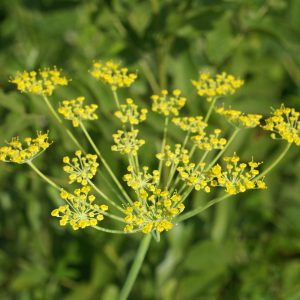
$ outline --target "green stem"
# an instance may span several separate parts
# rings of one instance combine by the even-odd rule
[[[222,149],[214,159],[208,166],[206,169],[207,170],[209,170],[219,159],[224,153],[227,149],[229,146],[233,141],[238,133],[240,129],[238,128],[236,128],[233,133],[229,140],[227,142],[223,149]]]
[[[166,143],[167,135],[168,125],[169,119],[168,115],[165,119],[165,123],[164,127],[163,138],[161,149],[161,153],[163,153]],[[164,161],[160,160],[159,165],[159,176],[161,177],[163,162]]]
[[[118,95],[116,91],[117,90],[112,90],[113,96],[114,97],[118,110],[120,107],[120,105]]]
[[[97,226],[93,226],[94,229],[104,232],[115,234],[126,234],[135,233],[133,232],[129,232],[129,233],[119,230],[117,230],[109,229]]]
[[[99,157],[104,166],[120,190],[123,195],[129,203],[133,203],[132,202],[130,198],[124,189],[121,184],[118,180],[106,161],[102,155],[100,151],[93,141],[87,130],[82,122],[79,122],[80,126],[89,142],[96,153]]]
[[[135,257],[135,259],[127,277],[124,285],[120,293],[118,300],[124,300],[128,299],[129,294],[131,290],[139,272],[143,262],[146,254],[150,245],[151,238],[152,236],[151,234],[147,234],[142,240],[140,244],[139,248]]]
[[[62,188],[60,187],[45,175],[31,162],[27,162],[27,163],[40,177],[53,187],[58,190],[61,191]]]
[[[109,198],[104,192],[102,192],[96,185],[95,186],[91,180],[88,180],[89,183],[97,193],[109,203],[117,209],[123,213],[124,213],[124,210],[118,205],[110,199]]]
[[[43,98],[46,104],[53,115],[54,117],[57,121],[63,128],[74,143],[80,150],[84,151],[83,147],[72,133],[64,124],[62,120],[55,110],[47,97],[47,96],[44,95]]]
[[[202,212],[210,207],[215,204],[220,202],[225,199],[231,196],[230,194],[227,194],[220,197],[214,199],[208,202],[205,206],[196,208],[196,209],[191,210],[191,211],[184,214],[180,216],[175,220],[178,222],[180,222],[190,218]]]
[[[290,143],[288,143],[281,154],[278,156],[270,166],[255,178],[255,180],[258,180],[263,177],[268,173],[281,161],[288,151],[292,144]]]
[[[209,109],[205,117],[204,122],[205,122],[207,123],[211,115],[213,109],[215,105],[217,98],[216,96],[212,101],[210,105]]]

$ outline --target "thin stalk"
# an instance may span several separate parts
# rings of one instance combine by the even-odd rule
[[[94,229],[104,232],[115,234],[126,234],[135,233],[133,232],[129,232],[129,233],[119,230],[117,230],[109,229],[97,226],[93,226]]]
[[[53,115],[54,117],[57,121],[63,128],[74,143],[78,148],[84,152],[83,146],[81,145],[77,139],[72,133],[64,124],[62,120],[53,107],[49,100],[47,96],[44,95],[43,98],[46,104]]]
[[[217,98],[216,96],[212,101],[210,105],[209,109],[205,117],[204,122],[205,122],[207,123],[210,117],[216,102]]]
[[[169,118],[168,115],[165,119],[165,122],[163,134],[163,139],[161,147],[161,153],[163,152],[166,144],[167,134]],[[161,177],[163,162],[164,161],[160,160],[159,165],[159,176]]]
[[[274,161],[270,166],[255,178],[255,180],[258,180],[263,177],[268,173],[281,161],[288,151],[292,144],[290,143],[288,143],[282,152]]]
[[[182,215],[177,218],[176,219],[177,222],[181,222],[190,218],[202,212],[210,207],[215,204],[220,202],[225,199],[231,196],[230,194],[227,194],[220,197],[215,198],[207,203],[205,206],[196,208],[196,209],[191,210],[191,211],[186,213]]]
[[[233,141],[240,130],[239,128],[236,128],[233,133],[229,140],[227,142],[223,149],[222,149],[214,159],[208,166],[206,169],[207,170],[209,170],[219,159],[224,153],[227,149],[229,146]]]
[[[112,90],[113,96],[116,103],[118,110],[120,108],[120,104],[117,92],[115,91],[117,90]]]
[[[133,203],[132,202],[130,198],[113,172],[102,155],[100,151],[93,141],[87,130],[82,122],[79,122],[80,126],[89,142],[96,153],[99,157],[104,166],[116,184],[120,190],[123,195],[129,203]]]
[[[27,163],[40,177],[53,187],[58,190],[61,191],[62,188],[60,187],[45,175],[31,162],[27,162]]]
[[[117,209],[123,213],[124,213],[124,210],[118,205],[114,202],[103,192],[90,180],[88,180],[89,183],[97,193],[109,203]]]
[[[126,223],[123,218],[117,216],[106,212],[102,212],[100,213],[108,217],[123,223]]]
[[[127,277],[124,285],[121,291],[118,299],[120,300],[124,300],[128,299],[128,297],[135,281],[140,270],[146,254],[149,248],[151,240],[152,235],[151,234],[147,234],[141,241],[139,248],[136,254],[135,259]]]

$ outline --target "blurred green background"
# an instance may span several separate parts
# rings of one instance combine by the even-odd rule
[[[113,104],[109,89],[95,81],[88,73],[94,59],[115,59],[134,70],[138,70],[139,79],[131,89],[122,91],[122,96],[130,96],[149,108],[149,95],[162,87],[182,89],[189,100],[185,113],[198,114],[205,112],[206,103],[196,95],[190,80],[196,78],[199,70],[226,71],[245,79],[246,84],[236,95],[226,100],[227,104],[245,111],[266,114],[283,101],[289,106],[300,109],[300,0],[294,0],[173,0],[131,1],[77,0],[0,0],[0,144],[16,135],[31,135],[38,129],[44,130],[51,129],[51,137],[55,142],[50,149],[35,162],[47,174],[63,184],[67,182],[62,170],[61,157],[76,150],[54,122],[40,98],[18,93],[8,80],[17,71],[36,69],[43,66],[60,66],[73,81],[68,87],[59,89],[51,99],[56,106],[61,99],[84,95],[91,102],[98,102],[102,113],[99,122],[87,124],[91,133],[119,176],[124,172],[124,164],[115,153],[110,153],[111,135],[119,125],[112,116]],[[285,159],[266,180],[269,186],[267,191],[248,192],[233,198],[178,226],[170,232],[163,235],[160,243],[153,242],[129,299],[193,300],[198,299],[269,299],[300,300],[300,158],[298,149],[293,146]],[[90,230],[74,231],[60,226],[48,213],[59,203],[59,197],[53,189],[47,186],[26,166],[0,163],[0,299],[43,299],[86,300],[93,299],[114,300],[123,283],[138,245],[141,236],[115,236]],[[267,165],[284,146],[283,142],[270,140],[267,134],[258,129],[242,134],[229,151],[236,151],[245,159],[264,160]],[[144,128],[142,136],[158,147],[162,120],[151,114],[150,126]],[[142,163],[155,167],[153,158],[155,152],[144,147],[141,153]],[[188,203],[192,206],[204,204],[209,197],[200,192],[191,196]],[[213,125],[229,130],[227,124],[212,117]],[[99,175],[96,182],[101,186],[104,181]],[[75,134],[81,139],[81,132]]]

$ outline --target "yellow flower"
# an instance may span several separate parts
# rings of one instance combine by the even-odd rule
[[[140,130],[134,130],[128,131],[118,130],[116,134],[113,134],[115,145],[112,146],[112,151],[117,151],[121,153],[122,154],[128,154],[137,155],[137,152],[141,146],[145,144],[145,141],[137,138],[139,131]]]
[[[103,62],[99,61],[93,64],[93,68],[91,72],[91,75],[98,80],[100,80],[105,83],[111,86],[112,90],[117,90],[118,88],[127,87],[131,86],[137,78],[137,74],[135,73],[129,73],[127,68],[121,67],[119,63],[116,63],[112,61]]]
[[[209,151],[217,149],[223,149],[227,142],[228,141],[224,138],[219,138],[221,131],[220,129],[215,129],[213,133],[208,135],[203,131],[200,132],[196,135],[191,138],[192,140],[198,148],[207,151]]]
[[[56,86],[65,86],[68,84],[69,80],[65,77],[61,75],[61,70],[57,70],[55,66],[54,68],[45,68],[38,71],[30,71],[32,72],[25,71],[22,73],[18,72],[14,78],[10,79],[10,82],[17,85],[17,89],[22,92],[34,94],[39,94],[47,96],[51,96]]]
[[[24,143],[20,142],[19,138],[17,137],[12,138],[10,142],[7,143],[7,146],[0,147],[0,160],[6,162],[12,162],[20,164],[32,161],[35,158],[39,155],[50,146],[51,143],[48,140],[48,133],[37,132],[37,137],[35,138],[28,137],[24,139]]]
[[[98,119],[97,113],[96,115],[95,112],[98,107],[99,106],[95,104],[87,105],[83,105],[84,100],[85,102],[85,97],[81,96],[75,99],[69,100],[65,100],[63,101],[61,106],[58,108],[58,112],[63,115],[64,119],[71,120],[74,127],[78,127],[80,122],[83,120],[94,120]]]
[[[135,201],[132,206],[128,206],[125,210],[126,215],[124,219],[127,224],[124,229],[125,232],[129,232],[133,230],[141,230],[145,234],[155,231],[160,233],[164,231],[168,231],[172,229],[174,225],[172,221],[177,216],[184,210],[185,206],[181,201],[182,197],[175,192],[171,194],[168,190],[163,190],[156,188],[151,191],[143,201]]]
[[[160,153],[159,152],[156,156],[157,159],[164,161],[165,165],[168,167],[174,165],[176,166],[181,162],[185,164],[187,164],[189,161],[189,154],[188,150],[184,149],[182,149],[182,145],[180,144],[176,144],[175,147],[174,151],[171,150],[171,146],[169,145],[165,145],[164,150],[164,152]]]
[[[204,171],[206,165],[203,161],[198,167],[193,163],[186,164],[183,166],[178,167],[177,170],[179,173],[181,180],[185,182],[188,186],[194,187],[196,191],[203,190],[208,193],[210,192],[210,188],[208,185],[211,179],[206,174]]]
[[[225,187],[225,191],[230,194],[235,194],[243,192],[250,189],[266,189],[267,187],[263,180],[256,180],[255,177],[259,174],[259,170],[257,169],[261,163],[258,163],[253,161],[246,163],[239,163],[240,159],[235,153],[232,157],[224,157],[223,160],[227,163],[224,169],[218,164],[212,167],[211,172],[211,185]]]
[[[89,194],[91,188],[88,185],[79,189],[76,189],[73,194],[66,191],[62,190],[60,195],[62,199],[66,201],[67,204],[60,206],[52,211],[51,214],[52,216],[60,218],[60,225],[63,226],[70,224],[74,230],[82,229],[91,226],[96,226],[98,222],[104,219],[103,215],[108,209],[107,205],[102,205],[94,204],[95,196]]]
[[[192,80],[192,84],[196,87],[198,95],[206,97],[206,100],[210,102],[216,97],[229,95],[233,94],[244,84],[244,80],[236,79],[233,75],[229,75],[224,72],[220,74],[217,74],[215,78],[211,77],[210,73],[199,73],[199,80]]]
[[[179,126],[182,130],[191,132],[192,133],[203,131],[203,129],[207,127],[207,123],[204,122],[202,116],[196,116],[194,117],[181,117],[173,118],[172,120],[175,125]]]
[[[120,105],[120,110],[117,111],[113,114],[123,123],[127,123],[131,125],[136,125],[146,120],[148,110],[146,109],[142,109],[139,111],[137,106],[132,99],[128,98],[127,100],[126,98],[126,104],[124,104]]]
[[[140,193],[145,194],[144,190],[154,189],[153,188],[153,186],[157,186],[159,183],[160,176],[159,175],[159,171],[155,169],[152,173],[152,174],[148,172],[149,168],[150,167],[144,166],[141,172],[136,173],[130,165],[127,169],[130,172],[123,176],[123,179],[127,184],[130,187],[138,193]],[[140,191],[143,190],[142,192]]]
[[[169,92],[166,90],[162,90],[160,95],[153,95],[151,96],[152,104],[152,109],[153,111],[166,116],[173,115],[177,116],[179,113],[180,109],[184,106],[186,102],[186,98],[181,96],[181,91],[177,89],[170,94],[169,96]]]
[[[278,109],[274,110],[271,117],[267,118],[265,121],[265,125],[262,126],[263,129],[273,132],[271,135],[272,138],[281,138],[285,140],[289,143],[295,143],[298,147],[300,144],[300,121],[299,119],[300,113],[293,108],[288,108],[283,105]]]
[[[76,151],[75,154],[75,158],[74,156],[71,160],[68,156],[63,157],[63,161],[65,164],[63,168],[64,171],[69,174],[69,182],[70,184],[76,181],[84,186],[87,185],[89,180],[90,180],[96,175],[97,169],[99,165],[97,162],[97,156],[95,155],[90,154],[82,155],[81,151]]]
[[[216,112],[221,115],[225,117],[228,121],[229,123],[238,128],[253,128],[259,125],[260,124],[260,120],[263,116],[259,114],[246,114],[240,111],[231,109],[226,110],[224,107],[218,107],[220,108],[216,108]]]

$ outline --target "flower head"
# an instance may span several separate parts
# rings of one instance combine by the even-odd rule
[[[165,145],[164,150],[163,152],[156,154],[156,158],[164,162],[167,167],[172,166],[172,165],[177,166],[181,161],[184,165],[185,164],[189,162],[189,153],[187,149],[183,149],[181,144],[176,144],[173,152],[170,145]]]
[[[146,120],[148,110],[146,109],[142,109],[139,111],[137,106],[132,99],[128,98],[127,100],[126,98],[126,104],[122,104],[120,105],[120,109],[113,114],[123,123],[127,123],[131,125],[136,125]]]
[[[143,170],[138,172],[138,173],[134,171],[132,166],[128,166],[127,170],[130,172],[126,174],[123,177],[123,179],[127,184],[130,187],[138,194],[143,198],[143,196],[146,192],[146,190],[150,190],[154,188],[156,186],[158,186],[160,178],[159,171],[155,170],[151,173],[149,173],[149,167],[145,166],[141,169]]]
[[[267,118],[265,121],[266,124],[261,127],[264,129],[273,132],[270,136],[274,139],[278,137],[288,141],[288,143],[294,143],[298,146],[300,146],[300,121],[299,119],[300,113],[293,108],[288,108],[283,105],[278,109],[274,110],[271,117]]]
[[[125,210],[126,215],[124,219],[127,224],[124,229],[125,232],[129,232],[135,230],[140,230],[144,233],[147,234],[153,231],[161,232],[171,230],[174,225],[172,221],[178,215],[184,210],[185,206],[181,201],[182,197],[175,192],[171,194],[168,190],[162,190],[158,188],[154,188],[144,201],[135,201],[132,206],[128,206]]]
[[[246,163],[239,163],[240,159],[235,153],[232,157],[224,157],[223,159],[226,164],[225,168],[223,168],[218,164],[211,168],[211,176],[212,180],[211,185],[225,187],[225,191],[230,194],[236,194],[251,189],[266,189],[266,183],[262,180],[256,180],[255,178],[259,173],[258,166],[262,163],[258,163],[253,161]]]
[[[61,105],[58,109],[58,112],[63,115],[64,119],[71,120],[74,127],[78,127],[80,122],[83,120],[95,120],[99,118],[95,112],[98,107],[99,106],[95,104],[87,105],[83,105],[84,100],[85,102],[85,97],[81,96],[75,99],[69,100],[64,100]]]
[[[20,164],[32,161],[35,158],[50,146],[51,143],[48,140],[48,133],[37,132],[37,137],[35,138],[28,137],[24,139],[23,143],[16,137],[12,138],[10,142],[7,143],[7,146],[0,147],[0,160],[6,162],[12,162]]]
[[[179,173],[181,180],[185,182],[188,186],[195,188],[195,190],[200,191],[198,190],[203,190],[208,193],[210,192],[210,188],[208,184],[211,180],[209,176],[207,176],[204,170],[206,165],[203,161],[198,167],[193,163],[189,163],[184,165],[177,168],[177,170]]]
[[[63,168],[64,171],[69,174],[69,182],[70,184],[76,181],[84,186],[87,185],[89,180],[90,180],[96,175],[97,169],[99,165],[97,162],[97,155],[89,154],[83,155],[81,151],[79,150],[75,152],[75,156],[71,159],[67,156],[63,157],[63,161],[65,164]]]
[[[229,123],[238,128],[253,128],[259,125],[260,124],[260,120],[263,116],[259,114],[246,114],[240,111],[231,109],[226,110],[224,107],[220,107],[216,109],[217,113],[223,116],[227,119]]]
[[[60,194],[61,197],[67,204],[60,206],[52,211],[51,214],[52,216],[60,218],[60,225],[64,226],[69,223],[75,231],[81,228],[85,228],[89,226],[96,226],[98,222],[103,220],[104,218],[103,214],[108,210],[108,205],[102,205],[94,204],[95,196],[89,193],[91,188],[88,186],[83,187],[75,190],[73,194],[66,191],[62,190]]]
[[[201,131],[196,135],[192,136],[192,140],[198,148],[207,151],[209,151],[217,149],[223,149],[227,142],[228,141],[224,138],[220,138],[221,130],[219,129],[215,129],[213,133],[208,135],[207,135],[205,131]]]
[[[127,87],[131,86],[137,78],[137,74],[135,73],[129,73],[127,68],[121,67],[119,63],[116,63],[112,61],[103,62],[99,61],[93,64],[93,68],[91,72],[91,75],[98,80],[100,80],[105,83],[109,85],[110,85],[113,90],[117,90],[118,88]]]
[[[68,84],[69,80],[65,77],[61,75],[61,70],[57,70],[55,66],[54,68],[45,68],[38,71],[25,71],[22,73],[18,72],[14,78],[10,79],[10,82],[17,85],[17,89],[22,92],[34,94],[39,94],[47,96],[51,96],[56,86],[65,86]]]
[[[137,152],[141,146],[145,144],[145,141],[137,138],[138,136],[139,130],[135,129],[135,130],[128,131],[118,130],[117,133],[113,134],[115,145],[112,146],[112,151],[117,151],[121,153],[122,154],[128,154],[137,155]]]
[[[193,133],[204,131],[202,130],[207,127],[207,123],[203,121],[203,117],[201,116],[197,116],[195,117],[177,117],[172,119],[173,123],[181,128],[182,130],[187,131]]]
[[[186,98],[181,96],[181,91],[177,89],[170,94],[167,90],[162,90],[160,95],[153,95],[151,96],[152,104],[152,109],[153,111],[166,116],[173,115],[177,116],[179,113],[180,109],[184,106],[186,102]]]
[[[236,79],[233,75],[229,75],[224,72],[220,74],[217,74],[214,78],[208,73],[200,73],[198,81],[193,79],[192,84],[196,87],[198,95],[206,97],[207,101],[212,101],[216,97],[220,96],[224,96],[233,94],[244,84],[244,80]]]

